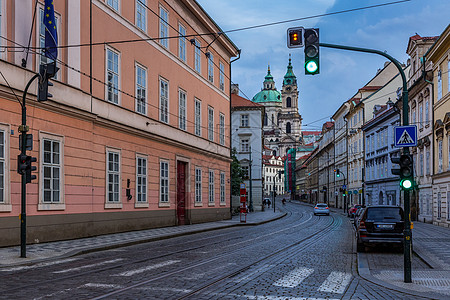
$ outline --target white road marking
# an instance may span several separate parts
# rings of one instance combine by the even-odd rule
[[[352,276],[351,274],[343,272],[339,272],[333,271],[322,284],[319,288],[318,291],[325,292],[337,293],[342,294],[345,290],[348,284],[350,283]]]
[[[261,300],[338,300],[338,298],[326,298],[302,297],[296,297],[276,296],[263,296],[245,295],[246,299]],[[236,295],[237,297],[241,297],[241,295]],[[230,296],[230,294],[226,295],[229,296]]]
[[[242,276],[242,277],[239,276],[235,277],[234,282],[239,282],[246,281],[255,277],[258,277],[254,275],[257,275],[262,274],[269,270],[274,266],[272,265],[263,265],[262,267],[256,268],[255,266],[255,269],[247,274]]]
[[[85,265],[78,267],[53,272],[53,273],[57,274],[64,273],[81,270],[83,269],[95,267],[107,264],[109,264],[121,261],[124,260],[121,258],[119,258],[117,259],[105,261],[98,263],[95,264]]]
[[[115,284],[111,284],[93,283],[88,283],[80,287],[85,287],[102,288],[117,288],[115,289],[123,288],[123,286]]]
[[[20,266],[8,268],[2,268],[1,267],[0,272],[4,272],[17,271],[30,269],[44,267],[53,265],[58,264],[60,264],[77,260],[78,258],[68,258],[70,259],[66,259],[48,262],[39,263],[34,265]]]
[[[314,272],[314,269],[312,269],[301,267],[299,267],[290,272],[282,278],[276,281],[273,285],[283,287],[290,287],[290,288],[298,286],[301,282]]]
[[[132,276],[136,274],[138,274],[151,270],[162,267],[170,265],[176,263],[180,262],[180,260],[168,260],[170,261],[160,263],[158,264],[147,266],[139,269],[123,272],[119,274],[113,275],[114,276]]]

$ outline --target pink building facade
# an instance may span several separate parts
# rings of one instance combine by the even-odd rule
[[[60,69],[49,91],[53,96],[49,101],[41,102],[36,101],[37,81],[33,82],[27,95],[27,123],[33,136],[33,150],[27,153],[37,158],[37,179],[27,185],[27,239],[29,243],[82,237],[156,227],[189,224],[230,218],[230,59],[238,55],[238,49],[224,34],[218,35],[221,30],[195,0],[154,1],[150,0],[54,0],[59,43],[57,64]],[[21,109],[15,94],[21,99],[27,82],[39,69],[39,64],[48,62],[39,49],[43,42],[42,19],[45,8],[43,2],[25,1],[0,0],[0,70],[6,79],[0,76],[0,237],[0,246],[14,245],[20,242],[20,176],[16,172],[19,149],[19,126],[21,122]]]

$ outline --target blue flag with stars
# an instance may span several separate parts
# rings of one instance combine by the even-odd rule
[[[58,45],[57,30],[55,18],[53,0],[45,0],[44,17],[43,21],[45,28],[45,56],[56,61],[58,52],[57,45]]]

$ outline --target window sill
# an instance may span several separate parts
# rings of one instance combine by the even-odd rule
[[[147,202],[136,202],[135,204],[135,208],[147,208],[149,207],[149,203]]]
[[[226,206],[226,202],[220,202],[220,206]]]
[[[201,202],[195,202],[194,205],[194,207],[202,207],[203,205],[203,203]]]
[[[45,210],[49,211],[56,210],[65,210],[65,203],[39,203],[38,206],[38,210],[40,211]]]
[[[0,212],[11,212],[12,210],[12,206],[11,204],[7,204],[4,203],[0,204]]]
[[[159,202],[158,207],[164,207],[162,208],[170,207],[170,203],[168,202]]]
[[[215,202],[208,202],[208,206],[215,206]]]

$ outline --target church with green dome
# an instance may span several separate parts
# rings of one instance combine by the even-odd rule
[[[301,124],[302,118],[298,111],[298,92],[297,79],[293,72],[293,68],[291,62],[291,57],[288,62],[287,71],[283,79],[283,83],[281,91],[277,90],[274,80],[269,67],[263,83],[263,89],[252,98],[253,102],[261,104],[265,107],[265,112],[263,128],[264,142],[264,146],[272,150],[272,155],[284,157],[289,149],[299,147],[301,140]]]

